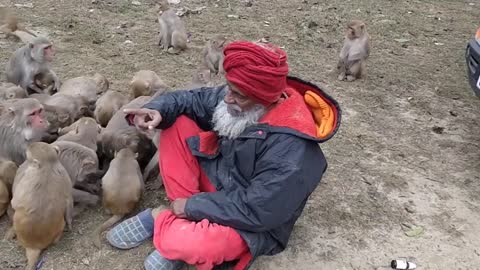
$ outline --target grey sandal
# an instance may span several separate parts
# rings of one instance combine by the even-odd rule
[[[159,250],[155,250],[146,258],[144,262],[144,266],[146,270],[178,270],[182,268],[185,264],[183,261],[179,260],[170,260],[163,257],[158,251]]]
[[[140,245],[147,239],[153,236],[153,228],[154,220],[151,214],[151,209],[147,209],[142,212],[120,223],[114,227],[107,233],[106,237],[109,243],[113,246],[120,249],[130,249],[136,247]]]

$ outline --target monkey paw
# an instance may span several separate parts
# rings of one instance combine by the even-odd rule
[[[148,190],[157,190],[161,188],[162,187],[162,183],[160,179],[158,179],[158,177],[154,179],[145,185],[147,191]]]
[[[345,80],[345,74],[341,74],[338,76],[338,80],[341,81]]]
[[[177,54],[181,51],[172,47],[171,47],[167,49],[167,52],[170,54]]]
[[[356,79],[353,75],[348,75],[346,78],[348,79],[346,80],[350,82],[355,80]]]

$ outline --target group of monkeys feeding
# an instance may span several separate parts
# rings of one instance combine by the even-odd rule
[[[139,70],[129,83],[129,91],[127,95],[109,89],[110,82],[101,74],[72,78],[62,82],[50,66],[53,56],[52,42],[47,37],[37,36],[18,24],[15,16],[7,12],[0,27],[1,32],[19,37],[25,44],[14,52],[6,65],[6,82],[0,84],[0,216],[7,213],[12,224],[5,237],[10,240],[16,237],[26,251],[27,261],[26,269],[33,270],[42,251],[50,245],[59,241],[65,229],[71,230],[74,208],[97,205],[101,195],[104,208],[111,212],[112,217],[95,230],[92,236],[92,243],[99,248],[101,233],[135,209],[142,197],[146,181],[159,176],[157,147],[159,138],[159,131],[141,132],[127,123],[123,108],[139,108],[157,96],[170,89],[153,70]],[[352,21],[349,25],[338,64],[339,80],[354,80],[364,75],[365,61],[369,54],[368,36],[364,22]],[[202,62],[193,74],[192,81],[185,89],[218,85],[224,82],[223,59],[223,49],[226,44],[226,38],[218,35],[206,43],[202,53]],[[160,38],[158,44],[165,52],[176,54],[187,48],[187,36],[183,22],[165,0],[159,0]],[[212,76],[220,79],[215,81]]]

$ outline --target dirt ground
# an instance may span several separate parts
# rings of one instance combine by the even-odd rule
[[[230,38],[256,40],[265,36],[288,51],[291,74],[324,85],[341,106],[343,111],[341,127],[336,136],[322,146],[329,163],[328,170],[297,223],[287,249],[279,255],[259,258],[251,269],[388,269],[391,259],[409,257],[418,264],[418,269],[478,269],[480,256],[480,100],[474,96],[467,83],[464,51],[466,43],[478,26],[480,1],[440,0],[303,0],[254,0],[249,8],[244,1],[184,0],[175,7],[196,8],[206,6],[204,10],[183,17],[192,39],[189,50],[179,55],[164,54],[158,47],[158,30],[153,0],[140,0],[140,6],[125,0],[42,0],[32,2],[1,0],[1,4],[9,6],[32,3],[34,8],[24,7],[14,8],[29,28],[48,35],[55,43],[57,53],[53,67],[61,79],[99,72],[107,76],[113,89],[123,91],[134,72],[140,69],[153,69],[173,88],[180,88],[188,83],[195,67],[200,61],[199,53],[206,39],[221,32]],[[143,269],[143,259],[154,249],[150,243],[129,251],[116,251],[104,242],[101,251],[84,244],[91,231],[109,216],[99,206],[81,213],[74,223],[74,230],[65,234],[61,242],[45,251],[43,269]],[[366,21],[373,42],[366,78],[353,83],[339,82],[333,73],[341,45],[343,28],[347,21],[356,18]],[[16,242],[0,242],[0,269],[23,269],[25,253]],[[0,39],[0,62],[5,63],[10,55],[21,43],[11,39]],[[154,206],[164,201],[164,193],[158,191],[148,193],[142,207]],[[8,223],[5,217],[0,220],[0,238],[4,235]]]

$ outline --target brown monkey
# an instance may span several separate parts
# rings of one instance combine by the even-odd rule
[[[42,93],[47,93],[45,94],[51,95],[55,94],[54,87],[55,87],[55,83],[53,75],[49,72],[41,72],[43,73],[39,73],[34,76],[34,82],[37,87],[43,91]]]
[[[46,100],[48,100],[51,96],[47,94],[40,94],[34,93],[36,94],[32,94],[27,97],[32,98],[37,100],[41,103],[43,104]]]
[[[146,135],[142,133],[135,127],[129,125],[125,118],[125,114],[122,109],[129,108],[139,108],[151,100],[153,97],[145,96],[140,96],[123,106],[120,110],[116,112],[106,126],[102,131],[100,136],[98,153],[103,162],[102,170],[105,170],[108,165],[108,161],[114,159],[114,153],[119,151],[124,148],[129,147],[133,152],[138,153],[138,157],[139,163],[142,168],[149,162],[154,153],[154,147],[150,139]]]
[[[45,115],[50,124],[47,134],[41,140],[45,142],[54,142],[58,137],[58,131],[62,128],[66,127],[72,124],[81,117],[91,115],[86,99],[81,96],[76,97],[59,93],[57,93],[52,96],[47,95],[33,94],[31,95],[40,100],[42,100],[43,107],[45,108]]]
[[[38,142],[47,132],[49,126],[44,114],[44,107],[37,100],[30,98],[26,98],[24,99],[14,99],[3,101],[0,105],[0,157],[12,161],[18,166],[24,162],[25,158],[25,152],[28,145],[33,142]]]
[[[114,215],[95,230],[93,236],[93,242],[96,247],[100,248],[100,236],[103,231],[119,221],[126,215],[134,210],[142,197],[144,190],[144,185],[141,172],[140,167],[136,159],[137,155],[130,148],[125,148],[115,153],[115,157],[111,162],[108,170],[102,179],[103,207],[109,210]]]
[[[354,20],[347,24],[347,29],[343,47],[340,53],[337,68],[339,72],[338,80],[342,80],[347,79],[347,81],[353,81],[362,77],[365,73],[366,59],[368,58],[370,50],[369,45],[369,36],[367,32],[365,23],[358,20]]]
[[[83,203],[89,205],[95,205],[98,201],[99,197],[92,193],[97,193],[97,188],[95,184],[90,184],[90,180],[99,180],[102,173],[98,170],[99,160],[94,150],[74,142],[64,141],[56,141],[50,144],[59,149],[59,159],[61,163],[67,171],[72,182],[73,192],[73,198],[75,202]]]
[[[178,53],[179,51],[187,49],[187,36],[184,23],[180,18],[170,6],[167,0],[158,0],[159,10],[159,15],[158,19],[160,27],[160,37],[158,45],[166,52],[174,53]],[[172,49],[168,48],[172,47]]]
[[[7,81],[19,85],[29,93],[42,93],[43,91],[35,85],[34,76],[39,73],[50,72],[54,79],[54,91],[60,88],[60,82],[57,76],[50,67],[50,63],[53,59],[54,54],[52,43],[45,37],[36,37],[33,41],[16,50],[13,54],[6,66],[6,73]]]
[[[63,108],[65,110],[69,112],[69,121],[68,126],[83,116],[92,116],[94,112],[90,110],[89,105],[88,99],[82,96],[73,96],[65,94],[59,92],[51,96],[45,101],[44,100],[44,105],[54,106],[59,108]]]
[[[73,206],[71,182],[67,172],[59,161],[57,150],[52,146],[42,142],[35,142],[28,146],[26,152],[26,160],[19,168],[14,181],[13,192],[13,196],[11,204],[14,211],[13,218],[13,229],[20,243],[26,250],[26,255],[28,262],[26,269],[30,270],[34,270],[39,257],[42,251],[52,244],[56,243],[61,237],[66,224],[70,231],[72,228],[72,214]]]
[[[199,66],[193,73],[192,79],[190,84],[189,84],[187,88],[190,89],[198,88],[202,87],[211,86],[212,82],[212,73],[208,67],[204,66]]]
[[[154,71],[146,70],[141,70],[136,73],[132,79],[129,84],[130,90],[130,96],[132,99],[136,98],[140,96],[151,96],[157,92],[161,92],[160,94],[166,91],[168,87],[167,86]]]
[[[96,101],[94,115],[96,120],[102,127],[106,126],[114,114],[123,106],[129,102],[129,98],[122,94],[116,91],[107,91]]]
[[[220,35],[216,35],[215,37],[208,41],[202,52],[203,58],[203,64],[210,69],[211,73],[223,75],[224,73],[223,65],[224,55],[223,50],[225,44],[227,40],[224,36]]]
[[[93,114],[95,104],[97,97],[107,90],[109,86],[109,81],[102,75],[97,73],[92,76],[82,76],[69,79],[63,82],[62,86],[58,92],[62,94],[68,95],[76,97],[80,96],[86,99],[89,105],[89,109]]]
[[[24,25],[19,22],[17,16],[9,9],[0,6],[0,32],[4,32],[7,36],[16,36],[22,40],[23,42],[27,43],[33,40],[37,35],[26,29]],[[24,33],[28,35],[24,35]],[[20,31],[20,36],[19,34]]]
[[[8,208],[10,201],[10,193],[6,185],[6,184],[1,181],[0,182],[0,216],[1,218]]]
[[[0,159],[0,218],[4,214],[7,209],[10,202],[11,197],[11,191],[13,183],[18,167],[14,162],[4,159]]]
[[[27,98],[27,92],[22,88],[12,83],[1,83],[0,88],[0,101],[3,100]]]
[[[109,89],[110,83],[107,78],[103,75],[99,73],[95,73],[91,78],[94,80],[97,86],[97,91],[98,89],[97,95],[99,95],[105,92]]]
[[[60,136],[56,141],[67,141],[74,142],[89,148],[96,152],[97,150],[97,137],[99,136],[101,129],[100,125],[96,121],[96,120],[90,117],[82,117],[74,123],[68,127],[59,130],[59,134],[65,133],[65,134]],[[69,130],[66,134],[64,131]]]

